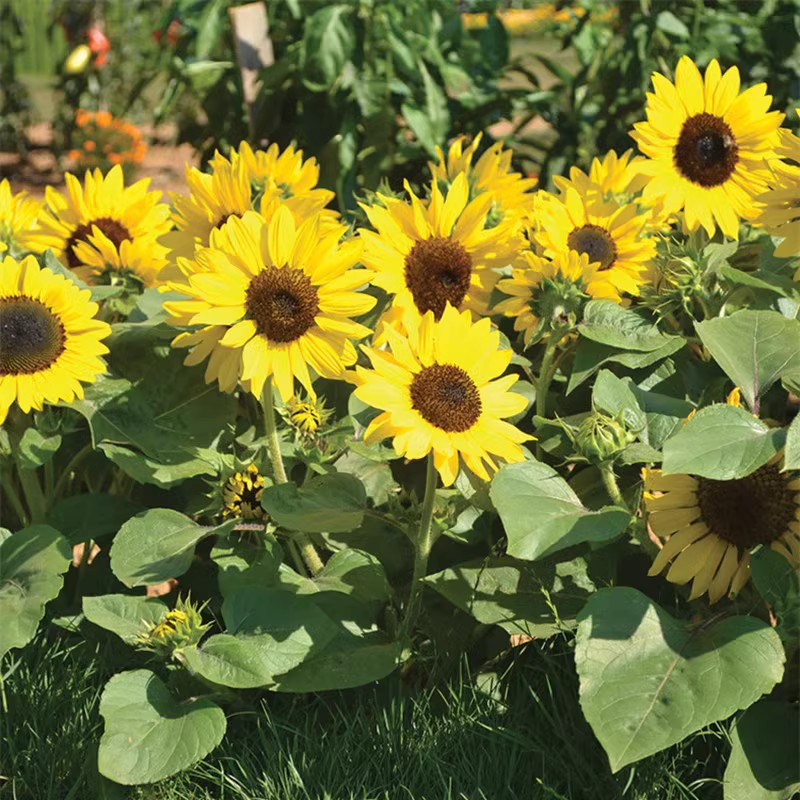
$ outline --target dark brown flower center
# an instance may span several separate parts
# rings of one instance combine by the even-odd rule
[[[297,339],[313,326],[319,307],[317,293],[306,274],[299,269],[287,268],[279,269],[271,267],[264,270],[252,279],[246,293],[245,304],[248,318],[255,322],[258,333],[275,342],[286,343]]]
[[[63,324],[45,304],[25,296],[14,296],[0,299],[0,376],[9,375],[32,374],[48,368],[58,359],[65,349],[65,333]]]
[[[432,237],[428,239],[416,242],[405,259],[405,280],[419,312],[423,314],[431,309],[437,320],[441,317],[448,302],[458,309],[469,290],[472,265],[471,257],[460,242],[441,237]]]
[[[412,405],[429,423],[447,432],[461,432],[469,430],[477,421],[480,416],[482,407],[479,392],[474,382],[464,370],[454,365],[444,364],[433,364],[417,373],[411,383],[410,392]]]
[[[224,224],[232,217],[241,218],[241,214],[234,212],[226,213],[217,221],[213,227],[213,229],[221,229]]]
[[[80,225],[75,229],[67,241],[65,250],[69,268],[79,267],[82,263],[75,250],[75,246],[78,242],[87,241],[89,236],[93,234],[93,227],[97,226],[118,249],[123,241],[132,241],[132,236],[126,227],[119,222],[109,217],[101,217]]]
[[[612,267],[616,260],[617,254],[617,249],[613,239],[605,228],[592,224],[586,224],[579,228],[575,228],[568,236],[568,244],[569,248],[579,253],[588,255],[590,263],[600,263],[600,271],[606,270]]]
[[[723,119],[715,115],[704,112],[688,118],[684,123],[673,152],[673,162],[678,171],[689,180],[704,187],[712,187],[725,183],[733,173],[738,161],[738,147],[731,129]]]
[[[746,477],[737,480],[719,481],[698,477],[697,497],[703,520],[716,535],[728,542],[743,548],[749,548],[759,544],[770,544],[787,531],[789,522],[794,519],[797,506],[794,492],[789,489],[787,476],[781,473],[777,465],[765,465]]]

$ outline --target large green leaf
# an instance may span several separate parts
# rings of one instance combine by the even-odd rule
[[[800,790],[800,712],[797,705],[763,700],[750,707],[735,724],[732,734],[732,750],[724,775],[724,800],[791,800]]]
[[[771,428],[744,409],[724,404],[717,404],[702,409],[673,436],[663,444],[663,468],[666,473],[687,473],[718,480],[731,480],[744,477],[769,461],[783,445],[785,433],[781,428]]]
[[[305,21],[303,41],[303,82],[311,90],[317,92],[328,91],[341,78],[344,67],[353,55],[356,44],[355,28],[351,9],[343,4],[329,4],[312,13]]]
[[[239,538],[234,534],[219,536],[211,552],[211,557],[218,566],[218,580],[221,593],[224,597],[244,586],[268,586],[275,583],[280,565],[284,556],[281,546],[274,536],[261,532],[256,537]]]
[[[730,316],[696,323],[695,327],[700,338],[717,363],[740,389],[750,408],[756,408],[756,401],[784,374],[800,373],[800,320],[788,319],[777,312],[766,310],[742,310]]]
[[[429,576],[424,581],[458,607],[470,614],[481,623],[499,625],[510,633],[521,633],[544,639],[574,625],[575,618],[595,588],[586,573],[586,564],[582,559],[566,562],[541,561],[532,563],[506,557],[490,557],[460,564]]]
[[[637,312],[624,308],[617,303],[607,300],[592,300],[586,306],[583,319],[578,329],[582,336],[595,342],[622,350],[628,350],[644,352],[658,351],[666,345],[681,338],[663,334],[653,323]]]
[[[46,603],[57,596],[63,584],[63,574],[68,568],[71,558],[71,547],[60,533],[48,525],[35,525],[4,538],[0,547],[0,658],[11,649],[24,646],[32,639],[43,616]]]
[[[789,470],[793,470],[800,469],[800,414],[793,419],[786,432],[786,440],[784,454],[784,469]]]
[[[83,597],[83,613],[90,622],[114,633],[130,644],[136,640],[137,636],[145,631],[148,624],[156,624],[162,620],[169,607],[158,598],[117,594]]]
[[[503,466],[492,480],[490,496],[503,522],[508,539],[508,554],[517,558],[533,560],[583,542],[606,542],[620,535],[626,528],[631,519],[628,513],[618,508],[607,507],[595,512],[585,508],[570,487],[551,467],[536,461],[528,461]]]
[[[124,472],[139,483],[155,485],[160,488],[169,488],[190,478],[215,475],[220,472],[220,460],[217,452],[208,448],[188,448],[161,455],[159,459],[153,459],[128,447],[107,442],[99,444],[99,449]]]
[[[48,513],[47,522],[62,532],[72,545],[114,534],[123,523],[142,510],[141,505],[121,496],[106,494],[80,494],[61,499]]]
[[[110,554],[112,571],[121,582],[130,587],[157,584],[182,574],[188,570],[194,556],[194,548],[200,540],[209,536],[225,534],[236,525],[236,520],[230,520],[217,527],[203,527],[176,510],[155,508],[146,511],[128,520],[120,529],[111,548]]]
[[[579,618],[575,655],[580,684],[580,702],[587,720],[606,751],[613,771],[679,742],[693,732],[752,704],[782,679],[785,656],[779,637],[766,623],[754,617],[736,616],[712,624],[692,625],[674,618],[640,592],[629,587],[604,588],[591,598]]]
[[[358,527],[362,522],[366,505],[366,493],[363,483],[354,476],[342,472],[312,477],[303,487],[297,487],[294,483],[277,484],[264,489],[262,495],[262,505],[276,523],[286,529],[313,533],[350,531]]]
[[[753,582],[759,593],[778,619],[777,632],[791,649],[800,639],[800,572],[783,556],[767,547],[761,547],[751,556],[750,565]]]
[[[182,658],[193,672],[211,682],[227,687],[241,689],[265,687],[275,684],[274,661],[270,656],[269,647],[263,642],[252,637],[235,636],[228,634],[220,634],[209,637],[200,647],[189,647],[181,651]]]
[[[59,434],[45,436],[34,427],[28,427],[24,432],[19,442],[18,458],[22,467],[28,469],[35,469],[51,461],[53,457],[60,447],[62,438]]]
[[[98,767],[100,774],[119,784],[132,785],[160,781],[189,767],[210,753],[221,741],[226,729],[225,713],[212,701],[201,697],[177,700],[159,677],[149,670],[133,670],[116,675],[107,683],[100,701],[100,712],[105,722],[105,729],[100,742],[98,754]]]
[[[596,377],[592,392],[592,405],[594,409],[612,417],[621,419],[629,430],[636,434],[640,434],[643,441],[647,443],[647,419],[630,384],[607,370],[601,370]]]

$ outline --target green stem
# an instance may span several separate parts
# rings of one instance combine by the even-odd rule
[[[266,379],[262,392],[261,401],[263,411],[267,444],[273,471],[273,476],[276,483],[287,483],[288,479],[280,450],[280,439],[278,435],[272,390],[272,376]],[[300,532],[294,532],[292,538],[299,549],[304,562],[312,576],[316,576],[323,568],[324,564],[307,534]]]
[[[18,477],[29,513],[29,520],[34,524],[43,522],[46,517],[47,509],[47,503],[35,470],[26,467],[22,464],[20,443],[25,431],[29,425],[29,417],[25,414],[12,412],[13,416],[9,414],[9,436],[12,454],[16,464]]]
[[[418,616],[423,587],[422,580],[426,576],[428,560],[433,543],[432,536],[432,528],[433,512],[437,482],[437,472],[435,467],[432,453],[429,453],[427,463],[425,491],[417,537],[414,542],[415,552],[415,559],[409,597],[400,633],[401,639],[409,636]]]
[[[610,462],[606,462],[599,465],[600,474],[605,488],[612,502],[626,510],[630,511],[627,504],[624,499],[618,485],[614,471],[613,466]]]
[[[26,527],[31,523],[26,509],[19,496],[14,485],[13,476],[8,473],[4,468],[0,472],[0,484],[23,527]]]
[[[58,479],[55,484],[51,497],[52,502],[58,499],[63,492],[77,467],[92,451],[92,444],[87,444],[76,453],[61,472]]]
[[[546,417],[547,403],[547,395],[554,375],[553,362],[561,337],[555,334],[551,333],[548,337],[540,368],[539,379],[536,385],[536,393],[535,412],[537,417]],[[538,442],[536,445],[536,456],[538,460],[542,458],[542,451],[541,446]]]

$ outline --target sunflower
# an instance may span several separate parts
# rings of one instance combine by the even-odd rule
[[[261,498],[264,486],[264,479],[256,465],[251,463],[244,471],[237,471],[227,479],[223,491],[223,517],[227,518],[263,520],[266,516],[261,504]]]
[[[420,316],[431,310],[438,320],[448,303],[461,310],[467,309],[477,314],[487,314],[489,295],[500,275],[494,269],[514,263],[525,241],[506,224],[486,229],[485,223],[493,201],[490,193],[483,193],[470,201],[467,177],[461,172],[443,197],[436,180],[432,185],[430,201],[425,205],[406,184],[411,203],[378,194],[383,205],[362,206],[376,231],[360,230],[364,244],[363,263],[377,273],[373,283],[395,297],[393,314],[401,329],[419,320]]]
[[[28,197],[24,191],[13,195],[8,179],[3,179],[0,183],[0,254],[7,252],[13,256],[18,257],[27,252],[39,252],[45,248],[37,235],[38,227],[37,218],[40,212],[41,206],[39,202]]]
[[[509,364],[512,354],[510,349],[500,350],[499,332],[493,331],[488,317],[472,324],[469,312],[459,312],[448,304],[438,321],[430,310],[417,322],[412,320],[406,337],[391,329],[387,332],[390,351],[364,347],[374,369],[357,367],[355,395],[364,402],[382,411],[368,426],[364,438],[369,443],[392,436],[395,452],[409,459],[422,458],[432,451],[435,465],[446,487],[453,483],[459,470],[459,458],[479,477],[488,480],[490,471],[497,469],[496,459],[512,462],[524,460],[524,452],[519,444],[532,438],[502,419],[525,410],[526,398],[508,391],[518,378],[515,374],[500,377]]]
[[[34,256],[27,256],[20,262],[7,255],[0,265],[0,425],[4,422],[11,406],[15,400],[23,412],[42,409],[44,403],[70,402],[83,396],[82,382],[92,382],[106,369],[101,355],[109,351],[101,340],[110,333],[110,325],[94,318],[99,306],[89,300],[90,291],[79,289],[74,282],[39,266]]]
[[[775,163],[771,189],[757,198],[764,205],[756,221],[767,229],[770,234],[777,237],[783,237],[783,241],[778,244],[774,254],[779,257],[791,257],[800,254],[800,137],[785,129],[781,129],[778,152],[786,160]]]
[[[620,204],[615,201],[593,201],[572,187],[568,187],[563,196],[547,196],[537,205],[535,238],[547,256],[573,251],[586,254],[591,263],[599,265],[597,278],[609,284],[608,292],[624,292],[637,296],[642,285],[651,279],[653,261],[656,251],[655,239],[647,237],[649,215],[640,213],[635,203]]]
[[[202,326],[201,330],[179,334],[172,345],[192,348],[185,363],[196,364],[208,357],[206,382],[217,380],[222,391],[233,392],[238,382],[259,397],[267,377],[272,375],[284,402],[293,397],[296,378],[314,398],[310,368],[323,377],[336,378],[357,358],[352,342],[370,334],[370,329],[350,319],[368,312],[376,302],[370,295],[356,291],[368,283],[373,274],[368,270],[353,268],[359,258],[362,244],[357,239],[339,243],[345,226],[323,232],[323,223],[318,214],[297,227],[291,212],[281,205],[268,222],[253,210],[231,220],[211,236],[211,247],[199,249],[183,280],[170,282],[169,288],[190,298],[164,304],[179,325]]]
[[[572,250],[554,255],[553,259],[541,257],[530,251],[523,252],[524,266],[513,269],[511,278],[500,279],[496,288],[509,297],[494,305],[493,311],[514,318],[514,330],[523,332],[525,347],[529,345],[534,336],[542,330],[540,318],[542,314],[567,312],[588,298],[600,298],[620,302],[621,298],[615,289],[603,276],[597,263],[590,263],[587,254]]]
[[[783,118],[781,112],[768,112],[772,99],[762,82],[739,94],[740,78],[737,67],[732,67],[723,74],[717,61],[711,60],[703,78],[690,58],[684,55],[678,63],[674,85],[658,72],[653,74],[654,93],[648,93],[647,121],[636,124],[632,136],[648,159],[639,168],[650,179],[644,189],[643,200],[651,205],[662,199],[665,213],[673,213],[683,209],[687,229],[692,232],[701,226],[712,236],[717,226],[729,237],[738,238],[739,218],[752,219],[759,210],[753,198],[766,189],[769,176],[768,163],[776,157],[777,131]]]
[[[334,192],[318,187],[320,168],[315,158],[303,159],[303,152],[291,146],[282,151],[274,143],[266,150],[253,150],[247,142],[242,141],[238,151],[231,150],[231,162],[235,167],[241,164],[252,191],[252,205],[266,217],[270,216],[280,203],[284,205],[294,214],[296,220],[301,220],[322,211],[335,196]],[[332,210],[324,212],[324,216],[336,219],[339,215]],[[220,156],[210,162],[215,168]]]
[[[588,175],[577,167],[571,167],[569,177],[554,176],[553,181],[557,188],[564,194],[570,187],[575,189],[583,196],[594,200],[625,199],[640,191],[646,183],[646,179],[641,173],[638,166],[646,160],[640,156],[633,156],[633,150],[629,149],[619,157],[615,151],[610,151],[604,155],[602,159],[595,157],[592,161]]]
[[[659,470],[644,470],[645,501],[650,527],[660,538],[669,537],[650,569],[649,575],[658,574],[669,566],[666,578],[677,585],[693,581],[690,600],[707,592],[713,604],[727,594],[732,596],[739,592],[749,578],[749,551],[757,545],[769,546],[798,568],[800,562],[800,480],[780,471],[780,456],[745,477],[734,480],[716,480],[683,474],[665,475]]]
[[[220,229],[232,217],[242,217],[245,212],[251,210],[251,189],[246,171],[240,161],[236,166],[217,153],[213,162],[213,171],[209,174],[187,165],[184,176],[190,195],[170,192],[170,196],[174,207],[172,219],[176,229],[161,237],[160,242],[169,250],[169,265],[161,272],[161,279],[165,281],[179,279],[181,275],[177,260],[183,258],[191,260],[197,247],[208,247],[212,231]]]
[[[511,169],[512,151],[503,148],[502,142],[495,142],[475,161],[475,156],[482,139],[480,132],[470,143],[467,137],[459,137],[450,147],[446,158],[440,147],[436,146],[437,163],[430,162],[429,167],[435,181],[446,187],[450,186],[462,172],[466,177],[469,185],[469,195],[471,199],[485,193],[491,196],[492,204],[487,217],[488,226],[491,227],[503,221],[521,220],[530,202],[530,192],[536,184],[536,179],[527,178]]]
[[[38,238],[41,248],[51,247],[62,262],[88,283],[102,283],[113,274],[133,274],[146,285],[153,285],[161,268],[166,262],[166,249],[156,240],[170,229],[169,207],[161,201],[161,192],[148,191],[150,180],[145,178],[125,188],[122,166],[114,166],[104,178],[100,170],[86,171],[83,186],[73,174],[65,174],[67,193],[63,194],[48,186],[46,192],[46,207],[40,217],[41,234]]]

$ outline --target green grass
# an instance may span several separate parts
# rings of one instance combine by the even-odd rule
[[[581,716],[570,655],[563,646],[547,654],[534,644],[505,658],[501,677],[481,692],[466,678],[441,687],[412,691],[395,677],[374,688],[308,697],[254,693],[240,709],[229,709],[229,728],[223,744],[208,758],[184,774],[154,786],[122,790],[99,780],[93,767],[102,726],[97,706],[103,683],[112,672],[140,664],[106,639],[90,642],[52,630],[19,655],[4,662],[0,798],[19,800],[118,800],[324,800],[441,800],[445,798],[529,800],[701,800],[722,797],[719,783],[726,740],[720,732],[709,731],[612,776],[602,752]]]

